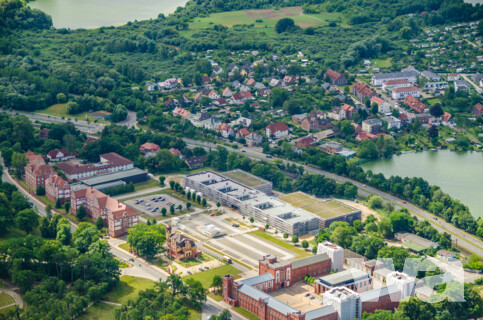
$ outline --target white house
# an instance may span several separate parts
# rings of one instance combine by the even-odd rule
[[[399,130],[401,127],[401,120],[393,116],[387,116],[380,119],[387,124],[387,127],[389,130],[394,129]]]
[[[408,87],[396,88],[392,90],[392,98],[398,100],[404,99],[409,95],[414,96],[412,97],[419,98],[421,95],[421,90],[413,86],[410,87]]]
[[[265,133],[267,137],[277,139],[282,138],[288,135],[289,133],[289,129],[287,125],[285,123],[281,122],[275,122],[277,123],[272,123],[268,125],[265,129]]]

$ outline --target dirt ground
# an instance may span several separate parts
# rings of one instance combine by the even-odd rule
[[[337,199],[341,202],[354,207],[360,210],[361,210],[362,220],[363,221],[365,221],[366,217],[371,214],[375,216],[378,220],[381,220],[382,218],[379,213],[378,213],[374,210],[364,205],[357,203],[353,201],[342,199]]]

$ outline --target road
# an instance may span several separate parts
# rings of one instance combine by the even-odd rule
[[[420,218],[426,219],[434,227],[440,232],[449,232],[453,241],[457,242],[458,246],[464,247],[466,249],[483,257],[483,242],[478,238],[463,231],[440,219],[436,220],[436,216],[413,205],[408,203],[404,203],[401,199],[379,190],[365,185],[356,181],[343,177],[312,167],[304,165],[305,171],[313,173],[320,174],[333,179],[340,183],[348,181],[353,183],[358,189],[359,195],[366,197],[371,194],[377,195],[389,201],[402,208],[406,208],[412,214]],[[276,158],[269,159],[262,153],[249,148],[239,149],[223,146],[231,151],[244,154],[252,159],[270,161],[274,161]],[[73,122],[79,130],[86,132],[96,132],[101,130],[105,126],[101,124],[89,123],[83,121]],[[54,119],[59,122],[66,122],[69,120],[24,112],[10,112],[24,115],[33,121],[41,121],[50,122]],[[213,149],[218,146],[213,143],[199,141],[187,138],[182,138],[189,146],[200,146],[209,149]],[[295,163],[293,162],[281,159],[285,163]]]
[[[469,83],[473,86],[476,91],[480,94],[483,92],[483,89],[481,88],[476,84],[475,84],[471,78],[469,78],[469,76],[465,74],[461,74],[462,77]]]

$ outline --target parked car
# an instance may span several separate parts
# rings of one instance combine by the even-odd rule
[[[204,271],[204,269],[200,267],[199,269],[200,271]]]
[[[266,155],[266,159],[267,158],[271,159],[273,157],[270,155]]]
[[[212,213],[209,215],[213,217],[213,216],[216,214]]]
[[[188,270],[187,273],[191,275],[192,273],[192,272]]]
[[[310,296],[310,293],[307,292],[304,296],[306,297]]]

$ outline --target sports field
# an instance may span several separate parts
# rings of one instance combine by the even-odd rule
[[[223,175],[230,179],[237,181],[246,186],[251,187],[259,186],[260,185],[266,183],[265,181],[253,175],[247,173],[240,170],[233,170],[235,171],[231,171],[223,173]]]
[[[6,293],[2,292],[1,294],[0,292],[0,308],[2,308],[11,305],[15,303],[15,301],[11,296]]]
[[[278,198],[279,199],[290,204],[295,207],[299,208],[302,207],[319,202],[321,200],[319,200],[301,192],[297,192],[285,195]]]
[[[189,28],[192,32],[201,29],[211,28],[215,25],[219,24],[228,27],[232,27],[235,25],[252,25],[256,28],[260,28],[273,29],[279,19],[284,18],[290,18],[294,20],[295,24],[303,28],[327,25],[333,21],[342,26],[348,27],[341,13],[335,12],[332,13],[326,12],[315,14],[305,14],[300,6],[294,7],[285,7],[277,10],[273,9],[260,9],[233,11],[211,14],[207,17],[201,18],[196,18],[189,24]]]

